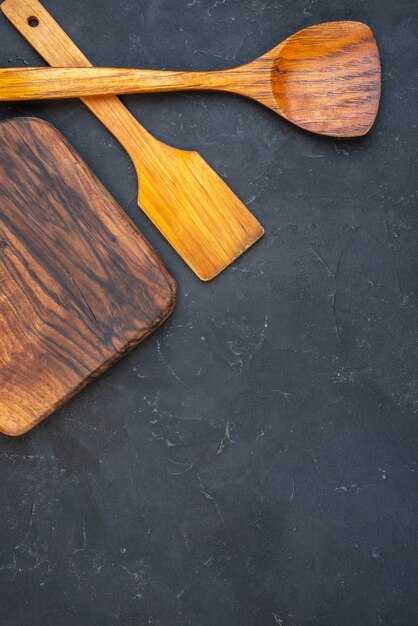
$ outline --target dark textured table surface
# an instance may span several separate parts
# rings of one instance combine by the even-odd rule
[[[74,146],[162,256],[179,283],[179,305],[171,320],[156,334],[34,431],[19,439],[0,438],[0,625],[79,625],[238,626],[301,625],[334,626],[417,625],[418,382],[416,353],[418,336],[417,85],[417,46],[418,6],[415,0],[212,0],[46,0],[45,5],[95,64],[182,69],[211,69],[243,63],[261,54],[297,29],[325,20],[356,19],[368,23],[375,31],[383,62],[383,97],[377,124],[366,138],[338,141],[306,134],[254,103],[224,94],[186,94],[124,98],[131,111],[156,136],[179,147],[198,150],[225,179],[266,227],[265,238],[216,280],[204,285],[190,272],[136,206],[136,178],[128,156],[80,102],[0,105],[0,120],[22,115],[35,115],[54,124]],[[0,64],[7,67],[42,62],[2,15],[0,19]]]

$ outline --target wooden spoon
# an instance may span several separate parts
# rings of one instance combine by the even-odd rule
[[[371,29],[363,23],[350,21],[324,23],[306,28],[291,36],[267,53],[249,64],[226,70],[207,72],[182,72],[108,68],[70,68],[60,69],[36,68],[0,69],[0,100],[16,100],[90,96],[108,94],[121,94],[186,90],[219,90],[237,93],[258,101],[293,123],[307,130],[320,134],[344,137],[365,135],[373,124],[378,111],[381,89],[381,71],[378,49]]]

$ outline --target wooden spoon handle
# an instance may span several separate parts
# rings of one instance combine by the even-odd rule
[[[132,69],[82,67],[74,68],[49,68],[37,67],[35,68],[18,68],[0,69],[0,100],[15,101],[22,100],[82,97],[112,94],[126,94],[191,90],[215,90],[234,91],[234,76],[233,70],[228,70],[209,72],[181,72]]]

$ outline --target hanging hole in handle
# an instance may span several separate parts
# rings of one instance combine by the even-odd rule
[[[39,19],[34,16],[30,16],[32,17],[29,17],[27,21],[28,21],[29,26],[33,27],[33,28],[38,26],[39,24]]]

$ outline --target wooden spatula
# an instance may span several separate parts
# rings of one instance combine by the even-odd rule
[[[372,31],[363,23],[350,21],[324,23],[306,28],[291,36],[268,53],[246,65],[227,70],[206,72],[176,72],[133,69],[99,68],[82,69],[18,68],[0,70],[0,100],[17,100],[41,98],[81,97],[94,95],[176,91],[181,90],[220,90],[238,93],[258,101],[295,124],[309,131],[332,136],[356,136],[365,134],[373,124],[378,111],[381,88],[381,72],[379,54]]]
[[[195,273],[203,280],[211,280],[261,237],[264,231],[260,224],[224,182],[210,167],[198,153],[178,150],[157,140],[140,125],[116,96],[83,97],[84,102],[126,149],[136,168],[139,184],[138,204]],[[92,67],[87,59],[45,9],[38,0],[7,0],[1,4],[2,11],[27,40],[50,65],[57,67]]]

